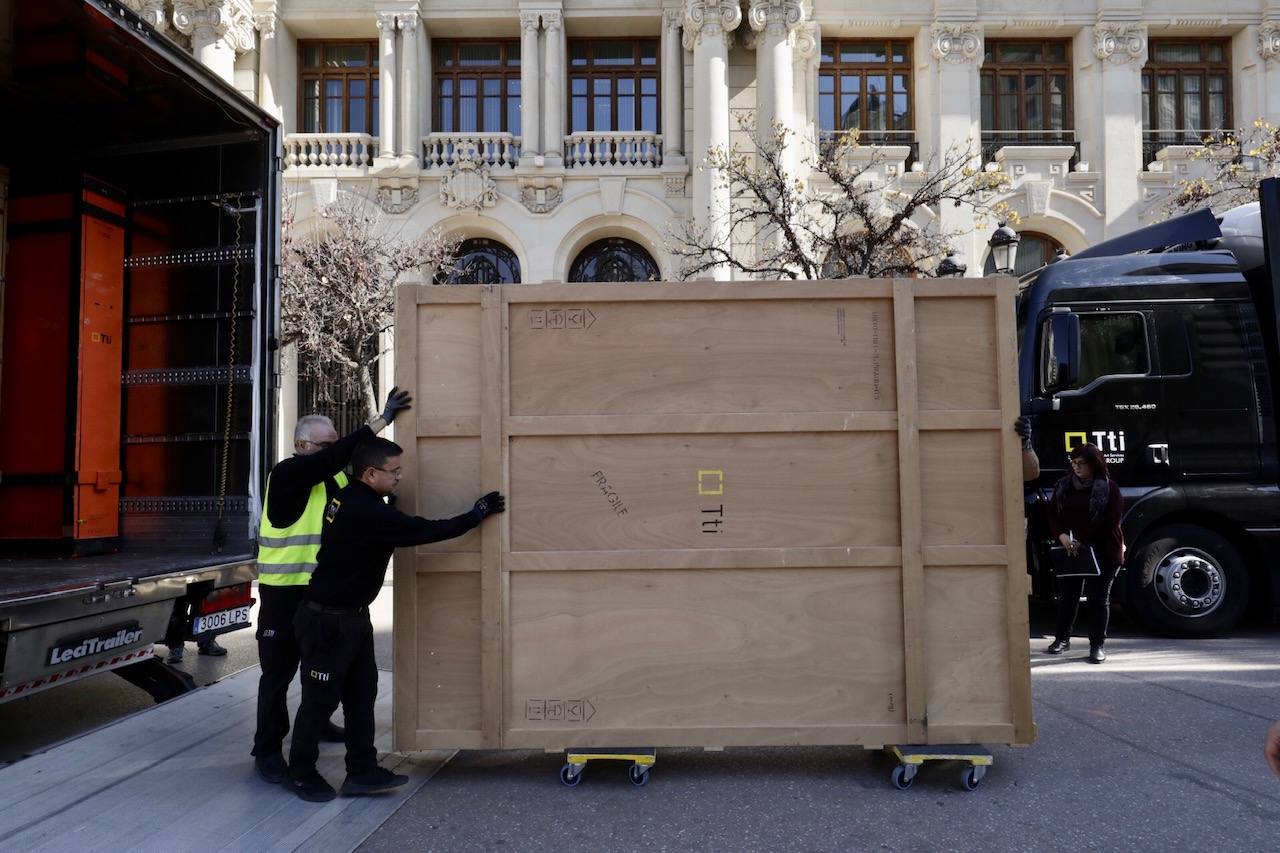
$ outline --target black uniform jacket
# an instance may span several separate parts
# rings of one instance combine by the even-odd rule
[[[363,482],[355,481],[344,488],[330,501],[326,509],[317,564],[306,593],[307,599],[326,606],[359,608],[371,604],[380,592],[388,564],[395,548],[413,546],[457,537],[477,526],[481,520],[473,510],[446,520],[430,520],[405,514],[386,504],[383,498]]]
[[[302,456],[295,455],[276,464],[270,474],[266,513],[269,521],[275,528],[286,528],[298,521],[305,509],[312,489],[341,471],[349,464],[356,445],[375,436],[372,430],[365,424],[330,446],[310,455]]]

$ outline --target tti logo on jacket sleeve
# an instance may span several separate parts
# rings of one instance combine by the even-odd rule
[[[338,511],[343,503],[337,498],[333,498],[329,503],[326,509],[324,518],[326,523],[332,523],[335,519]]]

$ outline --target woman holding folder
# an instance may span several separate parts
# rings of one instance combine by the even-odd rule
[[[1123,499],[1119,487],[1109,476],[1104,458],[1095,444],[1082,444],[1069,452],[1070,473],[1056,482],[1048,510],[1048,519],[1051,532],[1062,546],[1063,561],[1056,561],[1058,594],[1056,636],[1045,652],[1057,655],[1068,650],[1082,590],[1086,594],[1090,644],[1089,663],[1100,664],[1106,659],[1104,647],[1108,624],[1111,587],[1124,557],[1124,541],[1121,526]]]

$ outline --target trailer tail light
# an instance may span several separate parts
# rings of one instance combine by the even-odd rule
[[[254,601],[251,596],[251,585],[248,581],[244,583],[215,590],[209,593],[198,603],[198,613],[207,614],[244,606],[252,605]]]

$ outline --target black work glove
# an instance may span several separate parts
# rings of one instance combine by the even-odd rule
[[[1032,436],[1032,420],[1030,416],[1026,415],[1022,415],[1015,420],[1014,431],[1020,436],[1024,447],[1030,447]]]
[[[412,398],[408,391],[400,390],[394,386],[389,395],[384,409],[381,416],[386,423],[390,424],[400,411],[411,409]]]
[[[477,521],[481,521],[491,514],[504,512],[506,508],[505,498],[498,492],[494,491],[485,495],[476,502],[472,511],[477,517]]]

